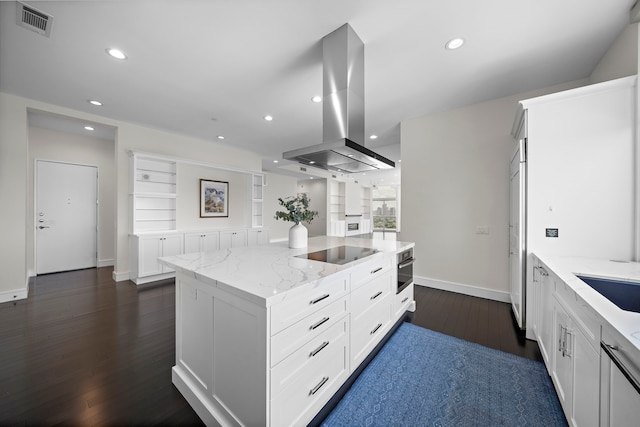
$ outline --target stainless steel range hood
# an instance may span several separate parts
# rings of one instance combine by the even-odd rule
[[[395,168],[394,162],[364,147],[364,44],[348,23],[322,38],[323,46],[323,143],[283,153],[283,158],[307,165],[337,172],[352,173]]]

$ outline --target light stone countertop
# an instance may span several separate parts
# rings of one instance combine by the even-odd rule
[[[572,288],[578,297],[595,310],[605,323],[616,330],[640,352],[640,314],[623,310],[618,307],[577,277],[576,275],[640,282],[640,262],[622,262],[609,260],[575,257],[549,256],[534,254],[552,270],[554,274]]]
[[[237,247],[208,253],[190,253],[159,258],[159,263],[174,269],[178,272],[206,284],[221,288],[262,305],[269,306],[284,299],[286,293],[296,289],[305,284],[322,280],[362,263],[388,256],[392,256],[415,245],[414,243],[388,240],[322,236],[309,238],[307,248],[297,249],[288,248],[287,242],[283,242],[267,245]],[[379,252],[364,258],[342,265],[332,264],[299,258],[295,256],[344,245],[363,247],[375,249]]]

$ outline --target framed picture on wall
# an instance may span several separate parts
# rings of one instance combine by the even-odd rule
[[[200,179],[200,218],[211,217],[228,217],[228,182],[203,179]]]

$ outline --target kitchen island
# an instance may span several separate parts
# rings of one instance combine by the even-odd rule
[[[412,285],[397,293],[396,254],[415,245],[407,242],[321,236],[309,239],[307,249],[289,249],[285,243],[259,246],[234,248],[207,253],[193,253],[160,258],[161,263],[176,270],[176,363],[172,371],[173,383],[207,425],[264,425],[268,426],[307,425],[408,311],[415,310]],[[338,255],[330,259],[317,256],[330,248]]]

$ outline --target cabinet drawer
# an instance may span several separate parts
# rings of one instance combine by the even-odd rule
[[[348,313],[348,299],[346,296],[334,302],[325,308],[317,311],[297,322],[273,336],[271,342],[271,367],[275,366],[286,357],[295,351],[310,340],[327,330]]]
[[[289,326],[315,312],[324,308],[349,293],[349,286],[348,275],[344,274],[340,274],[308,284],[303,287],[294,295],[292,295],[285,300],[275,305],[271,309],[271,335],[278,333]]]
[[[390,270],[386,270],[382,275],[376,274],[375,278],[371,280],[351,293],[351,305],[352,313],[360,314],[366,311],[380,300],[385,298],[389,294],[391,293],[392,277],[392,273]]]
[[[414,284],[407,286],[401,293],[395,295],[394,308],[394,320],[398,319],[403,313],[407,310],[414,299]]]
[[[391,295],[387,294],[384,298],[380,300],[371,308],[357,317],[352,317],[351,340],[351,346],[350,350],[352,363],[351,368],[355,369],[366,357],[388,330],[390,321],[391,311]]]
[[[301,348],[271,371],[271,398],[271,426],[306,425],[332,396],[347,378],[349,374],[348,349],[348,315],[324,333]]]
[[[351,290],[354,290],[366,283],[370,280],[382,275],[393,267],[394,258],[390,256],[385,256],[367,262],[352,268],[351,277]]]

